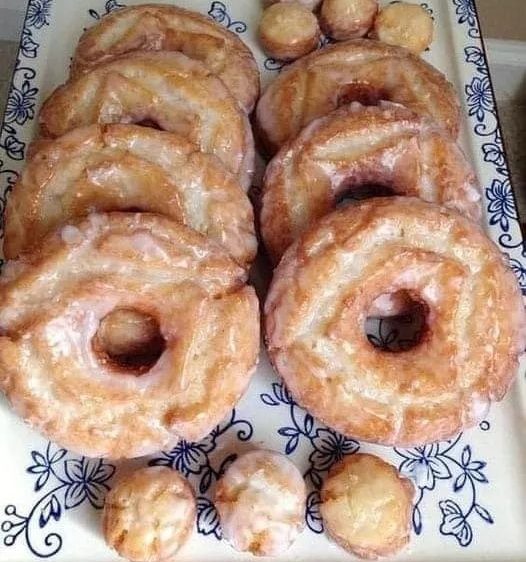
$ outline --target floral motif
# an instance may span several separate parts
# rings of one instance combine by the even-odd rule
[[[465,48],[465,58],[466,62],[474,64],[477,68],[477,71],[482,74],[486,75],[488,74],[488,70],[485,59],[484,54],[482,50],[479,46],[470,46]]]
[[[31,86],[30,80],[24,80],[20,88],[18,88],[13,84],[7,100],[5,112],[5,123],[11,123],[15,122],[19,125],[23,125],[26,121],[34,118],[35,110],[36,96],[38,92],[38,88]]]
[[[38,49],[39,45],[33,39],[32,31],[29,28],[25,27],[22,32],[20,47],[21,52],[24,57],[29,58],[36,58],[38,53]]]
[[[411,449],[394,449],[396,453],[404,459],[399,466],[400,472],[413,479],[419,492],[414,506],[412,520],[414,529],[416,534],[421,534],[423,527],[421,507],[426,491],[434,491],[437,480],[453,480],[452,489],[455,494],[462,494],[467,500],[467,507],[464,512],[458,502],[449,499],[438,502],[443,517],[439,529],[443,535],[449,535],[456,538],[460,546],[466,547],[472,542],[473,534],[469,520],[474,514],[478,514],[480,518],[489,524],[493,524],[493,519],[488,510],[477,502],[477,486],[481,484],[487,484],[488,480],[483,471],[486,466],[485,462],[473,459],[471,445],[464,445],[458,458],[458,447],[461,442],[461,434],[455,439],[445,442],[432,444]],[[490,428],[487,422],[482,422],[479,427],[484,431]]]
[[[208,15],[217,22],[223,25],[228,29],[233,31],[239,34],[246,32],[247,28],[246,23],[239,21],[233,20],[229,14],[226,6],[223,2],[219,1],[213,1],[209,10]]]
[[[475,115],[478,121],[481,122],[485,119],[485,112],[494,112],[494,105],[493,96],[488,76],[483,77],[474,77],[469,85],[465,87],[470,116]]]
[[[125,4],[121,3],[117,0],[106,0],[104,8],[104,12],[100,13],[94,9],[89,9],[88,14],[93,18],[98,20],[105,15],[109,14],[113,11],[126,6]]]
[[[317,490],[321,488],[323,476],[335,462],[339,461],[346,455],[352,454],[358,451],[360,446],[358,442],[342,435],[331,429],[318,425],[312,416],[299,407],[293,400],[283,383],[272,383],[272,393],[261,393],[260,398],[265,405],[274,407],[284,405],[288,407],[292,425],[279,428],[278,434],[286,438],[284,452],[290,456],[297,448],[301,439],[307,440],[312,448],[309,458],[309,468],[305,471],[304,476],[309,483]],[[323,528],[318,509],[319,501],[319,495],[311,494],[307,503],[305,517],[307,525],[312,531],[317,533],[322,532]]]
[[[477,18],[475,8],[472,0],[453,0],[453,2],[456,7],[456,13],[458,17],[458,23],[461,24],[467,23],[470,28],[474,28],[476,25],[476,20]]]
[[[27,515],[22,515],[14,505],[7,505],[3,511],[7,517],[1,524],[0,529],[5,535],[3,541],[5,546],[13,546],[20,536],[24,537],[27,547],[35,556],[50,557],[57,553],[62,546],[63,539],[58,533],[47,533],[47,525],[53,521],[58,522],[64,511],[76,507],[86,500],[96,509],[102,508],[104,497],[109,489],[108,483],[115,471],[115,467],[100,459],[77,458],[75,457],[65,458],[68,454],[66,450],[59,448],[55,450],[49,442],[44,452],[31,451],[32,464],[27,467],[27,472],[37,476],[34,486],[35,492],[41,492],[51,480],[53,486],[39,498]]]
[[[512,189],[509,179],[499,180],[501,179],[494,179],[490,188],[486,188],[486,196],[489,202],[487,209],[490,215],[490,225],[498,224],[504,232],[508,232],[510,225],[510,220],[517,220],[517,211],[515,205]]]
[[[209,491],[214,481],[218,480],[230,464],[237,458],[236,454],[229,454],[223,457],[215,466],[210,455],[217,447],[217,440],[231,430],[235,430],[237,439],[243,442],[251,439],[253,432],[253,428],[249,421],[236,418],[236,411],[233,409],[229,420],[219,425],[202,441],[196,443],[182,441],[169,451],[164,452],[149,461],[149,466],[166,466],[179,471],[187,477],[195,478],[200,494],[205,494]],[[202,495],[197,498],[198,504],[198,511],[197,528],[200,533],[206,535],[213,535],[217,538],[221,539],[221,534],[218,517],[213,505],[207,497]]]
[[[45,25],[49,25],[49,19],[52,0],[30,0],[28,5],[25,25],[28,27],[32,27],[39,29]]]

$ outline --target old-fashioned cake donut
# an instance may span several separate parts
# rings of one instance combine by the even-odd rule
[[[132,52],[96,66],[86,73],[70,80],[55,90],[45,102],[39,116],[42,136],[56,138],[77,127],[99,123],[137,123],[184,135],[204,152],[216,155],[232,173],[236,174],[242,187],[248,190],[254,162],[254,149],[251,128],[246,114],[220,79],[203,64],[180,53],[159,51],[161,52]]]
[[[30,425],[61,445],[82,455],[119,458],[142,456],[172,445],[179,439],[200,440],[228,414],[247,386],[256,363],[259,349],[258,303],[253,288],[245,286],[246,272],[217,244],[193,230],[162,216],[143,213],[92,214],[82,223],[64,226],[44,239],[40,249],[7,264],[0,279],[0,386],[16,412]],[[150,330],[140,329],[140,347],[130,345],[129,353],[115,352],[113,326],[122,326],[122,314],[128,322],[131,315],[150,322]],[[122,333],[117,334],[119,345],[123,343]]]
[[[454,137],[458,133],[460,116],[459,103],[454,89],[441,72],[405,49],[366,39],[357,39],[325,47],[295,62],[282,72],[267,88],[258,102],[256,113],[258,133],[268,152],[272,155],[286,142],[294,138],[305,125],[342,105],[355,101],[371,106],[381,100],[399,103],[422,115],[430,117],[443,127]]]
[[[491,402],[503,399],[516,373],[518,358],[525,346],[525,313],[517,280],[498,249],[475,223],[451,210],[410,197],[372,198],[330,214],[298,238],[286,252],[275,272],[265,306],[267,344],[270,358],[297,402],[329,426],[348,436],[388,445],[410,446],[446,439],[484,419]],[[366,333],[365,324],[370,315],[390,315],[394,301],[397,314],[402,314],[399,304],[410,303],[418,306],[424,318],[423,328],[409,347],[395,353],[373,345]]]
[[[151,4],[144,4],[116,10],[105,16],[93,26],[86,30],[80,39],[73,58],[72,67],[72,74],[77,75],[89,69],[100,62],[106,62],[112,58],[134,51],[178,51],[203,63],[222,80],[229,90],[240,102],[248,113],[252,110],[259,94],[259,73],[256,62],[250,50],[235,34],[205,15],[173,5]]]
[[[236,261],[245,267],[249,265],[255,256],[257,247],[253,222],[253,212],[249,199],[236,180],[213,155],[203,153],[192,143],[179,135],[133,125],[94,125],[76,129],[54,140],[39,141],[32,146],[26,165],[7,202],[4,229],[4,254],[9,260],[40,242],[43,236],[60,225],[95,211],[122,211],[131,209],[164,214],[189,226],[222,244]]]
[[[392,194],[414,196],[455,209],[475,221],[481,219],[481,194],[473,169],[454,140],[432,121],[396,104],[384,103],[376,107],[364,107],[354,102],[310,123],[296,138],[285,145],[268,165],[264,179],[261,216],[261,228],[266,247],[273,262],[277,262],[290,243],[305,229],[338,205],[345,198],[359,198],[365,195]]]

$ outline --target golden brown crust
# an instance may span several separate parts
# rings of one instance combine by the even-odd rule
[[[237,551],[248,552],[258,556],[278,556],[284,553],[296,539],[305,526],[305,513],[306,491],[304,479],[299,471],[287,457],[275,452],[263,450],[255,450],[238,457],[229,467],[217,484],[214,502],[220,517],[223,536]]]
[[[252,110],[259,95],[259,73],[256,62],[250,50],[236,35],[206,16],[193,11],[170,5],[145,4],[138,6],[133,6],[117,10],[105,16],[93,26],[84,32],[78,43],[73,59],[71,73],[75,76],[87,71],[95,65],[133,51],[178,51],[189,57],[200,61],[222,80],[230,91],[240,102],[248,113]]]
[[[355,103],[341,108],[305,127],[294,140],[285,144],[268,165],[264,180],[260,225],[262,234],[271,260],[276,263],[293,240],[310,225],[333,209],[343,197],[352,196],[364,185],[380,186],[398,195],[414,196],[452,208],[477,221],[481,218],[480,190],[474,172],[457,144],[434,123],[399,105],[384,103],[377,107],[364,107]]]
[[[427,11],[421,5],[402,2],[388,5],[381,9],[374,22],[374,27],[372,31],[371,36],[387,44],[403,47],[418,55],[430,46],[433,40],[434,28],[433,20]]]
[[[301,236],[286,252],[276,270],[265,305],[265,324],[269,355],[297,402],[325,423],[346,435],[387,445],[409,446],[445,439],[483,420],[492,401],[501,400],[512,382],[525,342],[525,313],[516,279],[497,248],[477,225],[453,211],[413,198],[394,197],[370,199],[330,214]],[[364,331],[364,324],[370,308],[378,296],[407,290],[427,306],[425,337],[413,348],[396,354],[372,346]]]
[[[103,535],[108,546],[115,549],[119,555],[133,562],[158,562],[169,559],[177,553],[191,535],[196,517],[196,504],[193,491],[187,480],[176,471],[165,467],[148,467],[134,472],[121,479],[106,496],[102,517]]]
[[[138,126],[117,124],[103,126],[95,125],[77,129],[55,140],[36,143],[23,171],[8,200],[5,221],[4,254],[9,260],[41,242],[42,237],[60,225],[95,211],[116,211],[133,209],[162,214],[187,225],[222,244],[243,267],[248,267],[256,254],[256,242],[251,204],[248,198],[234,178],[214,156],[202,153],[196,146],[179,135]]]
[[[182,134],[197,145],[202,151],[216,155],[232,173],[236,174],[243,188],[249,188],[254,162],[254,149],[251,128],[246,114],[226,88],[221,80],[211,73],[203,64],[180,53],[159,51],[155,52],[133,52],[94,67],[87,73],[76,78],[72,78],[53,92],[44,103],[39,118],[42,136],[56,138],[75,128],[92,124],[154,122],[160,129]]]
[[[414,486],[408,479],[401,477],[395,467],[373,455],[357,453],[346,457],[331,468],[321,490],[321,502],[320,509],[325,528],[331,537],[344,548],[361,558],[368,559],[394,555],[409,543],[414,491]]]
[[[180,438],[193,441],[201,439],[229,412],[246,388],[256,364],[259,347],[259,318],[257,298],[253,289],[244,285],[246,274],[218,245],[191,229],[161,216],[144,213],[91,214],[87,220],[74,226],[67,226],[45,238],[39,250],[4,266],[0,287],[0,385],[18,414],[47,437],[74,451],[87,456],[132,457],[145,455],[171,445]],[[165,343],[164,350],[148,372],[139,376],[126,370],[117,373],[92,344],[102,319],[118,309],[131,309],[155,319]]]
[[[365,36],[371,28],[378,10],[378,4],[377,0],[324,0],[320,13],[320,26],[324,33],[336,40],[340,41],[359,38]]]
[[[267,7],[276,3],[283,2],[296,2],[312,11],[316,11],[320,4],[321,4],[322,0],[263,0],[263,7]]]
[[[256,113],[257,128],[269,153],[273,154],[286,142],[297,136],[300,130],[313,120],[326,114],[344,104],[355,100],[368,105],[381,99],[402,104],[420,114],[432,118],[456,137],[459,129],[460,115],[459,103],[453,87],[440,72],[407,50],[364,39],[359,39],[325,47],[293,63],[272,82],[259,100]]]
[[[287,61],[294,60],[307,54],[317,47],[320,37],[320,31],[317,19],[308,8],[296,3],[281,2],[272,5],[264,11],[258,29],[259,39],[263,49],[267,55],[274,58]]]

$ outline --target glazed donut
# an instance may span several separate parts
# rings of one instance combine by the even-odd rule
[[[383,102],[378,107],[364,107],[354,102],[312,122],[302,130],[297,138],[284,145],[268,166],[264,179],[261,218],[261,231],[271,260],[276,263],[296,236],[338,204],[346,196],[358,196],[358,192],[369,186],[378,186],[393,194],[414,196],[455,209],[477,222],[481,216],[480,191],[473,171],[457,144],[433,122],[401,106]]]
[[[314,50],[318,45],[320,38],[320,31],[317,19],[308,8],[294,2],[275,3],[264,11],[258,29],[259,39],[263,49],[267,55],[274,58],[287,61],[294,60]]]
[[[218,483],[215,496],[215,505],[219,513],[223,536],[237,551],[248,552],[258,556],[278,556],[288,549],[303,529],[306,497],[305,483],[298,469],[283,455],[269,451],[259,450],[244,454],[231,464]]]
[[[383,7],[374,21],[374,25],[371,36],[385,43],[406,48],[418,55],[431,45],[433,39],[434,27],[433,20],[427,11],[421,5],[399,2]]]
[[[0,290],[0,386],[19,415],[48,438],[77,453],[92,457],[129,458],[149,454],[174,444],[180,438],[193,441],[203,438],[231,409],[246,388],[255,365],[259,347],[258,302],[253,289],[244,285],[246,274],[218,245],[191,229],[162,216],[143,213],[92,214],[80,224],[63,226],[59,231],[45,238],[40,249],[4,266]],[[116,357],[111,354],[111,330],[101,328],[119,311],[129,311],[152,320],[157,329],[151,356],[143,348],[141,357]]]
[[[134,52],[94,67],[90,72],[70,80],[55,90],[43,105],[40,115],[40,125],[42,136],[56,138],[77,127],[98,123],[127,123],[152,124],[163,130],[180,133],[196,144],[204,152],[215,154],[232,173],[236,174],[242,187],[248,190],[254,163],[254,149],[251,129],[247,116],[219,78],[212,74],[204,65],[177,52]]]
[[[102,525],[105,541],[110,547],[115,549],[120,556],[134,562],[159,562],[172,558],[180,549],[191,535],[196,517],[196,503],[193,491],[187,480],[177,472],[166,467],[149,467],[135,471],[119,481],[106,496],[102,517]]]
[[[133,125],[96,125],[76,129],[55,140],[37,142],[18,181],[8,199],[4,227],[4,254],[9,259],[39,243],[43,236],[60,225],[95,211],[114,211],[134,209],[162,214],[182,222],[222,244],[240,265],[248,267],[255,256],[257,247],[254,229],[252,208],[249,199],[232,176],[215,156],[201,153],[195,145],[178,135]]]
[[[265,305],[267,342],[270,357],[297,402],[329,426],[348,436],[385,445],[410,446],[446,439],[481,421],[487,413],[490,402],[503,398],[513,379],[520,354],[525,346],[525,315],[521,295],[515,278],[499,251],[476,224],[453,211],[410,197],[370,199],[330,214],[302,236],[287,250],[275,272]],[[390,352],[374,346],[365,334],[364,325],[374,309],[382,309],[382,299],[405,294],[425,312],[424,328],[414,346],[404,351]]]
[[[347,456],[331,467],[329,474],[322,487],[320,510],[326,530],[333,539],[345,549],[362,558],[369,559],[394,555],[409,543],[413,500],[415,489],[410,480],[400,476],[396,468],[374,455],[357,453]]]
[[[378,10],[378,0],[324,0],[320,13],[320,25],[324,33],[336,40],[346,40],[353,39],[365,36],[371,28]]]
[[[370,105],[382,100],[395,102],[406,106],[418,113],[432,118],[447,129],[455,137],[459,129],[459,104],[453,87],[439,71],[406,50],[365,39],[358,39],[325,47],[293,63],[272,82],[259,100],[257,108],[257,127],[261,140],[270,154],[274,154],[286,142],[296,137],[300,130],[313,120],[326,114],[343,104],[355,101]]]
[[[252,111],[259,94],[259,73],[256,62],[250,50],[236,35],[207,17],[196,12],[169,5],[146,4],[117,10],[105,16],[95,25],[84,32],[78,44],[73,59],[71,72],[73,76],[82,73],[99,63],[105,62],[114,57],[138,50],[147,51],[179,51],[189,57],[200,61],[206,65],[210,71],[221,79],[232,94],[248,112]]]

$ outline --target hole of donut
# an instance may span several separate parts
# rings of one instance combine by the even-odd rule
[[[144,119],[135,123],[136,125],[144,127],[151,128],[157,130],[162,131],[163,129],[159,124],[157,121],[147,118],[149,119]]]
[[[159,323],[155,317],[137,310],[129,308],[120,308],[111,312],[101,320],[96,334],[93,339],[92,343],[95,353],[104,364],[115,370],[138,376],[148,372],[159,359],[166,347],[166,342],[161,333]]]
[[[416,347],[421,343],[425,333],[427,325],[428,307],[426,303],[407,290],[401,290],[393,292],[381,294],[373,301],[368,311],[364,326],[364,330],[368,340],[373,347],[389,352],[400,352],[407,351]]]
[[[340,194],[336,197],[335,204],[335,208],[342,208],[347,206],[353,202],[376,197],[385,197],[397,195],[391,186],[386,185],[382,185],[378,183],[363,183],[365,184],[355,185],[343,189]]]
[[[389,101],[389,95],[387,91],[373,87],[369,84],[356,82],[357,83],[350,83],[343,86],[339,89],[337,103],[338,107],[356,102],[364,106],[375,106],[379,105],[381,101]]]

